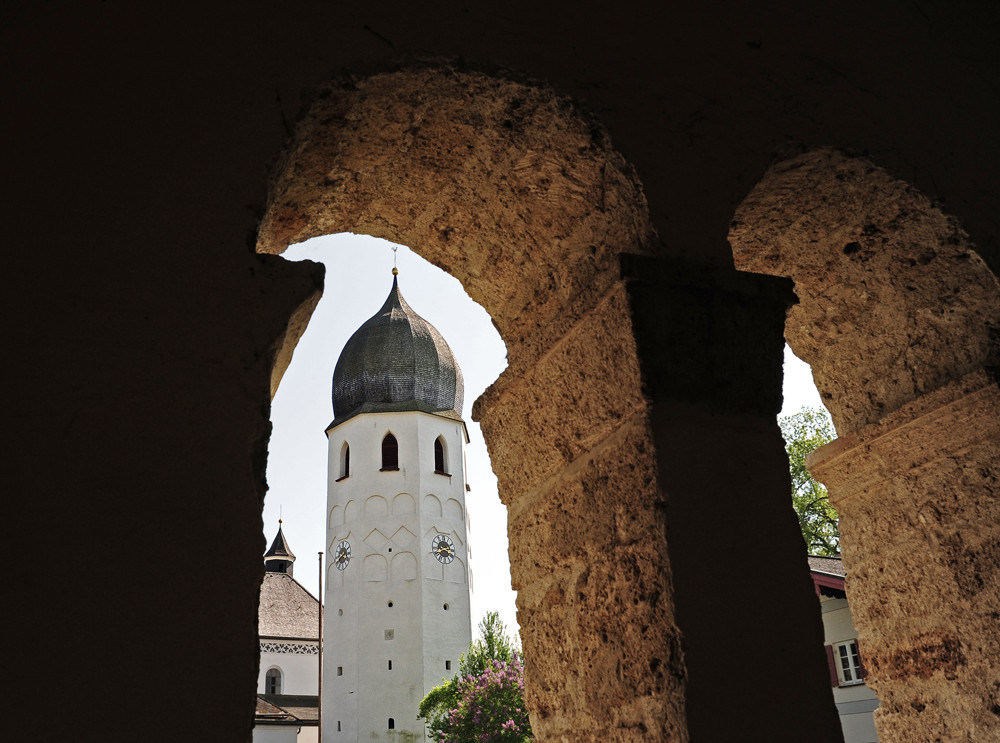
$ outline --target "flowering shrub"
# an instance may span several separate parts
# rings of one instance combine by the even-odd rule
[[[439,743],[525,743],[533,740],[528,716],[523,699],[523,666],[522,661],[497,612],[488,612],[479,625],[481,637],[470,645],[469,651],[461,657],[459,673],[430,691],[419,706],[418,719],[426,719],[431,737]]]
[[[519,656],[515,653],[510,661],[490,661],[487,668],[480,674],[461,677],[457,680],[458,705],[431,723],[431,731],[441,743],[523,743],[533,740],[528,716],[523,699],[523,667]]]

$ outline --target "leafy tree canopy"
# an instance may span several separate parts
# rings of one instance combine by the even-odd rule
[[[806,454],[835,439],[835,433],[827,410],[804,407],[793,415],[780,417],[778,421],[786,446],[791,476],[793,507],[798,517],[800,528],[810,555],[834,556],[839,554],[838,514],[829,502],[827,489],[812,478],[805,465]]]
[[[480,637],[471,644],[469,649],[461,658],[459,666],[459,676],[479,675],[489,668],[491,661],[508,662],[512,660],[517,649],[509,635],[504,624],[495,610],[486,614],[479,624]]]
[[[489,612],[479,625],[480,637],[461,658],[458,675],[431,690],[420,704],[418,718],[426,719],[432,736],[442,743],[523,743],[533,740],[523,696],[523,668],[519,654],[497,612]]]

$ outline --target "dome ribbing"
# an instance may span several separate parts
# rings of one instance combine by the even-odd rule
[[[464,395],[464,387],[461,371],[447,343],[436,329],[413,311],[403,298],[394,277],[392,288],[383,306],[353,334],[343,349],[335,367],[332,392],[334,413],[334,425],[359,413],[419,410],[460,419]]]

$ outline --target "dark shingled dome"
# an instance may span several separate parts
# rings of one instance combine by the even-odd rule
[[[419,410],[460,419],[464,395],[464,389],[461,371],[448,345],[436,329],[413,311],[402,297],[395,276],[392,288],[382,308],[361,326],[347,342],[335,367],[332,392],[334,413],[334,425],[359,413]]]

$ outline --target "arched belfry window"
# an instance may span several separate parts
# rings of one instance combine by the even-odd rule
[[[280,694],[282,689],[282,674],[279,668],[271,668],[266,672],[265,679],[265,693],[270,694]]]
[[[340,474],[339,479],[343,479],[348,477],[350,473],[350,449],[349,444],[345,441],[341,449],[340,464]]]
[[[442,474],[447,474],[448,472],[445,445],[442,437],[438,437],[434,442],[434,472]]]
[[[382,442],[382,470],[398,470],[399,466],[398,443],[396,438],[393,434],[389,433],[384,438]]]

